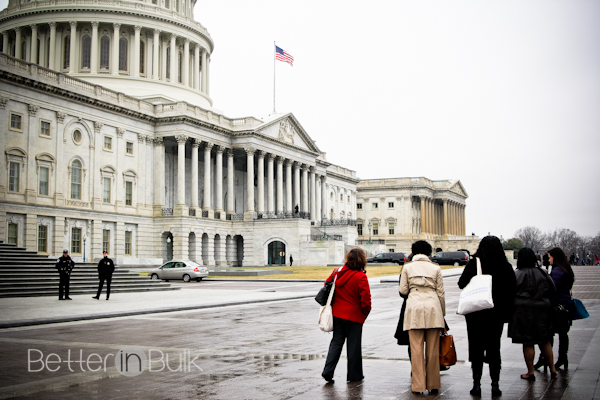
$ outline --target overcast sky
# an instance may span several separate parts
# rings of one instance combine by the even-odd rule
[[[331,162],[357,171],[361,179],[424,176],[431,179],[460,179],[469,195],[467,202],[467,232],[483,236],[489,232],[509,239],[519,227],[530,225],[543,229],[568,228],[586,236],[600,233],[600,1],[551,1],[366,1],[197,0],[194,17],[207,27],[216,45],[212,55],[210,88],[215,107],[232,117],[269,115],[273,110],[273,41],[296,59],[293,67],[277,61],[277,112],[292,112]]]
[[[355,170],[361,179],[422,176],[432,179],[460,179],[467,192],[467,232],[483,236],[489,232],[509,239],[517,228],[529,225],[545,230],[568,228],[586,236],[600,233],[600,0],[514,1],[357,1],[311,0],[293,1],[271,0],[197,0],[194,17],[207,28],[216,44],[211,63],[210,88],[215,107],[231,117],[265,116],[273,112],[274,41],[295,58],[294,67],[277,61],[277,112],[292,112],[331,162]],[[6,8],[7,0],[0,0],[0,9]]]

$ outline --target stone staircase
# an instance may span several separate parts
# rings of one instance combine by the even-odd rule
[[[59,275],[55,267],[56,259],[36,253],[10,244],[0,243],[0,298],[13,297],[42,296],[58,296]],[[138,292],[172,290],[181,289],[159,281],[153,281],[148,277],[140,277],[138,273],[130,272],[117,266],[112,278],[111,293],[126,292]],[[86,294],[95,295],[98,287],[97,263],[77,263],[71,275],[70,284],[70,295]],[[104,284],[103,294],[107,288]]]

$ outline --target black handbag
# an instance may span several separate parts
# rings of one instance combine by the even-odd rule
[[[319,291],[315,298],[316,301],[319,305],[324,306],[326,305],[327,301],[333,285],[333,282],[326,282],[326,283]],[[333,298],[332,296],[331,304],[333,304],[335,297],[335,292]],[[341,268],[341,267],[336,271],[339,272]]]

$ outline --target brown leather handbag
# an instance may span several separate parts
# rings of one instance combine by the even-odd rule
[[[439,354],[440,360],[440,366],[444,366],[448,367],[456,364],[457,360],[456,352],[454,343],[453,336],[446,333],[442,332],[440,336],[440,350]]]

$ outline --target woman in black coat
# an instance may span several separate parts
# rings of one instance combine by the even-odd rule
[[[523,352],[528,371],[526,374],[522,374],[520,378],[535,381],[534,368],[535,345],[539,346],[542,354],[550,367],[552,380],[557,374],[553,361],[552,347],[550,341],[553,335],[552,326],[552,311],[551,299],[555,297],[554,283],[548,274],[539,268],[535,254],[531,248],[522,248],[518,255],[516,276],[517,280],[517,290],[515,300],[515,310],[512,321],[509,325],[508,336],[512,338],[513,343],[521,343],[523,347]]]
[[[469,348],[469,359],[471,363],[473,378],[473,387],[470,393],[475,396],[481,396],[480,382],[482,374],[484,361],[488,363],[492,384],[492,396],[499,396],[503,393],[499,390],[499,380],[501,365],[500,346],[504,323],[509,322],[511,317],[516,285],[515,274],[512,266],[507,260],[500,240],[494,236],[487,236],[482,239],[476,252],[465,268],[458,282],[458,286],[463,289],[477,273],[476,258],[480,258],[482,274],[492,275],[492,295],[494,304],[494,308],[471,313],[466,316],[467,329]]]

